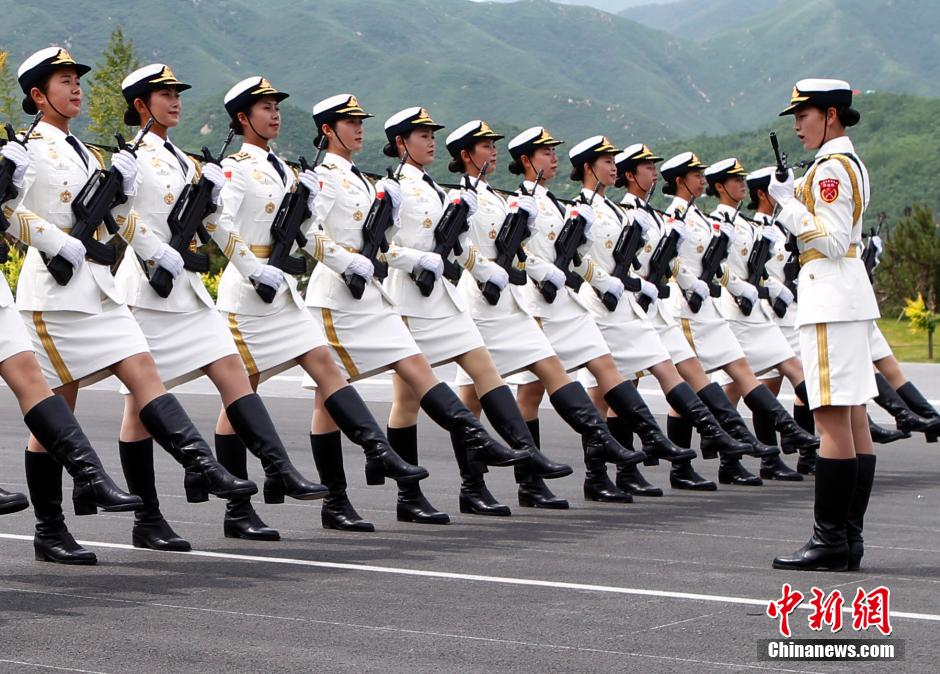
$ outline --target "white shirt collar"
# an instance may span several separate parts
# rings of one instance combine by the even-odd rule
[[[324,156],[323,164],[332,164],[339,168],[350,172],[353,165],[351,161],[341,156],[328,151]]]
[[[412,179],[417,180],[423,180],[423,176],[425,175],[425,172],[412,164],[407,163],[402,166],[402,176],[406,176]]]
[[[533,181],[525,180],[523,184],[525,185],[526,191],[532,194],[533,187],[535,190],[535,196],[543,195],[547,193],[547,187],[541,182],[537,187]]]
[[[64,139],[69,135],[73,135],[64,132],[60,129],[44,121],[40,121],[36,127],[36,132],[40,133],[44,136],[51,136],[53,139],[58,140]]]
[[[848,153],[855,154],[854,145],[848,136],[842,136],[831,139],[821,146],[815,156],[817,159],[823,156],[834,154],[841,154]]]

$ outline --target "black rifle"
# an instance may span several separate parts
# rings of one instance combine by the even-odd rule
[[[182,256],[185,270],[201,273],[210,271],[209,255],[190,250],[190,244],[197,235],[202,244],[208,243],[210,237],[203,224],[204,218],[218,210],[212,199],[214,185],[202,175],[196,184],[187,183],[183,188],[167,219],[171,235],[168,245]],[[157,266],[150,274],[149,284],[162,299],[168,297],[173,288],[173,277],[167,270]],[[230,130],[217,158],[213,156],[207,147],[202,147],[202,158],[204,163],[219,164],[234,136],[234,130]]]
[[[72,209],[75,219],[70,235],[80,241],[85,246],[87,258],[96,263],[111,267],[116,262],[116,249],[108,243],[101,242],[94,238],[99,227],[103,224],[110,235],[116,234],[119,228],[111,213],[115,207],[126,202],[127,198],[123,190],[123,178],[121,173],[113,166],[107,170],[97,169],[79,192],[72,204]],[[60,255],[44,259],[48,270],[58,284],[65,286],[70,282],[74,272],[74,268],[71,263]],[[133,155],[154,123],[152,117],[143,128],[137,141],[133,146],[128,146],[120,134],[115,135],[118,150],[126,149]]]
[[[714,282],[728,253],[730,242],[729,236],[722,231],[717,237],[713,235],[702,257],[702,272],[698,278],[708,285],[710,297],[717,298],[721,293],[721,286]],[[689,293],[686,298],[691,310],[696,313],[700,310],[704,301],[702,297],[695,293]],[[740,209],[743,202],[739,202],[733,216],[729,221],[732,225]]]
[[[19,194],[19,190],[13,183],[13,178],[16,168],[16,163],[0,157],[0,204],[16,198]],[[14,128],[10,123],[5,125],[6,139],[0,142],[0,146],[10,142],[15,142],[25,147],[34,128],[42,118],[44,113],[40,111],[34,117],[22,139],[17,138]],[[10,223],[5,214],[0,210],[0,265],[8,260],[9,247],[4,239],[4,235],[9,228]]]
[[[444,276],[454,282],[459,281],[461,266],[449,262],[448,258],[452,252],[457,255],[462,254],[463,250],[459,240],[461,235],[470,229],[467,221],[469,214],[469,207],[461,198],[450,204],[444,212],[434,231],[434,238],[436,242],[433,252],[439,255],[444,263]],[[436,276],[432,271],[424,269],[414,279],[423,297],[428,297],[433,290],[436,280]],[[474,191],[488,168],[489,162],[484,162],[476,181],[471,187],[468,182],[468,188]]]
[[[871,283],[874,281],[874,270],[877,265],[877,251],[873,242],[874,237],[879,237],[883,226],[887,218],[887,214],[883,212],[878,214],[878,221],[871,233],[864,249],[862,253],[861,258],[865,266],[866,272]]]
[[[495,263],[506,271],[509,277],[509,283],[516,285],[525,285],[527,281],[527,275],[524,270],[517,269],[514,264],[516,259],[520,262],[525,262],[526,254],[523,248],[523,242],[532,234],[529,225],[529,214],[520,208],[514,213],[508,214],[501,227],[495,242],[497,253]],[[502,289],[488,280],[481,289],[482,294],[488,303],[495,306],[499,301]],[[524,183],[520,185],[521,193],[526,196],[534,196],[535,188],[530,193],[525,190]],[[535,187],[540,183],[543,172],[540,168],[535,177]]]
[[[672,262],[678,254],[680,234],[673,228],[666,237],[661,238],[650,259],[647,280],[658,288],[658,298],[663,299],[670,297],[670,289],[668,282],[671,275]],[[695,200],[694,196],[689,202],[686,209],[678,216],[674,216],[675,220],[683,224]],[[644,312],[648,310],[653,301],[645,295],[638,298],[638,302]],[[659,211],[663,215],[668,215]]]
[[[377,258],[381,252],[387,252],[389,244],[385,233],[394,225],[392,217],[393,211],[391,197],[384,193],[374,199],[362,228],[363,243],[360,254],[367,258],[372,262],[374,269],[374,276],[380,279],[386,278],[388,273],[388,265]],[[361,299],[365,289],[366,278],[350,272],[344,272],[343,277],[348,288],[355,299]],[[390,166],[387,170],[387,178],[398,182],[403,168],[409,156],[407,148],[403,153],[397,168],[394,172]]]
[[[615,264],[610,275],[619,279],[623,282],[625,290],[635,292],[639,290],[641,286],[638,279],[629,275],[630,269],[639,269],[641,265],[637,259],[637,254],[644,242],[643,230],[638,223],[634,222],[629,226],[622,229],[620,235],[612,253]],[[619,298],[609,291],[602,294],[595,289],[605,307],[611,312],[615,311],[619,303]]]
[[[291,252],[295,243],[302,249],[307,243],[307,238],[301,230],[302,226],[312,215],[308,205],[310,190],[299,181],[295,189],[286,193],[283,198],[271,226],[272,248],[267,264],[280,269],[287,274],[300,275],[306,271],[306,261],[301,257],[292,257]],[[252,281],[255,291],[264,302],[273,303],[277,290],[269,285]],[[314,165],[318,165],[328,141],[324,136],[319,146]],[[311,170],[304,157],[299,157],[300,172]]]
[[[556,256],[554,265],[566,275],[566,285],[577,291],[583,281],[580,276],[570,270],[571,264],[580,265],[582,260],[578,250],[587,240],[585,235],[586,219],[580,214],[566,221],[554,245]],[[539,289],[544,299],[549,303],[553,303],[556,297],[558,289],[551,282],[541,282]],[[580,204],[592,204],[601,184],[598,180],[593,191],[590,201],[585,200],[582,192],[580,198]]]
[[[767,287],[761,285],[761,281],[766,277],[766,264],[772,254],[770,239],[762,235],[755,243],[751,250],[747,263],[748,274],[746,281],[756,288],[759,299],[768,299],[769,295]],[[749,316],[753,310],[753,303],[747,298],[738,296],[734,298],[740,310],[745,316]]]

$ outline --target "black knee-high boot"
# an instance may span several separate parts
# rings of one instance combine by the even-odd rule
[[[761,458],[760,478],[783,481],[799,481],[803,479],[800,474],[787,466],[779,455]],[[761,413],[755,413],[752,420],[755,436],[763,443],[771,446],[776,444],[777,437],[772,419]]]
[[[551,491],[542,478],[532,472],[526,464],[518,464],[514,466],[515,478],[518,485],[518,501],[520,506],[551,509],[569,509],[568,501],[558,497]],[[540,426],[538,418],[525,422],[537,446],[540,446]]]
[[[649,458],[666,460],[672,462],[686,460],[694,456],[694,452],[685,451],[675,446],[663,433],[650,410],[632,382],[625,381],[604,393],[604,399],[615,413],[629,422],[633,430],[642,442],[642,451]]]
[[[913,413],[931,422],[931,427],[924,431],[927,443],[935,443],[940,435],[940,430],[937,426],[940,422],[940,413],[929,402],[925,397],[912,382],[908,381],[897,389],[897,392]]]
[[[29,504],[27,497],[23,494],[14,492],[8,492],[0,488],[0,515],[6,514],[10,514],[21,511],[27,508]]]
[[[134,510],[142,505],[140,498],[121,491],[104,469],[98,456],[64,398],[53,394],[35,405],[25,414],[24,421],[33,435],[47,451],[67,471],[74,481],[72,500],[76,515],[96,514],[98,508],[108,512],[120,512]]]
[[[323,502],[321,513],[321,523],[324,528],[361,532],[371,532],[375,530],[374,525],[364,520],[353,507],[347,496],[347,483],[343,464],[341,432],[337,431],[327,433],[310,435],[311,448],[321,482],[330,490]]]
[[[450,522],[449,516],[445,513],[438,510],[430,503],[421,490],[420,481],[398,482],[398,495],[396,507],[398,521],[428,524],[446,524]],[[418,432],[417,425],[407,427],[397,428],[387,427],[387,438],[392,447],[405,462],[412,464],[418,464]]]
[[[285,496],[301,500],[312,500],[324,498],[328,491],[325,486],[311,482],[303,477],[292,463],[261,398],[254,392],[236,400],[226,408],[226,414],[231,425],[248,450],[261,461],[265,474],[263,491],[265,503],[283,503]]]
[[[461,477],[461,486],[459,496],[459,508],[461,513],[494,516],[511,516],[511,511],[509,507],[499,502],[489,491],[484,479],[484,473],[470,466],[465,449],[460,444],[456,432],[451,431],[452,446]],[[528,462],[529,470],[533,469],[533,462]]]
[[[618,464],[615,484],[620,489],[634,496],[659,497],[663,496],[663,491],[646,480],[636,464]],[[606,421],[612,434],[623,447],[633,448],[633,432],[629,422],[619,417],[607,417]]]
[[[815,422],[812,410],[806,405],[794,405],[793,412],[794,419],[805,431],[815,434]],[[797,470],[800,474],[807,475],[813,475],[815,472],[816,449],[808,448],[799,450],[799,457],[797,463]]]
[[[881,373],[876,373],[875,377],[878,391],[878,395],[874,399],[876,403],[887,411],[894,417],[898,430],[909,432],[922,432],[934,438],[940,433],[940,416],[929,416],[937,413],[921,395],[921,400],[918,404],[917,397],[920,393],[909,381],[896,391]],[[908,397],[915,401],[915,405],[910,405],[906,402]],[[900,394],[903,388],[907,395]]]
[[[726,431],[737,440],[748,445],[749,449],[743,453],[756,457],[771,456],[778,454],[780,449],[762,443],[751,433],[744,420],[728,398],[721,386],[716,383],[712,382],[696,393],[698,395]],[[706,459],[717,458],[717,452],[702,447],[702,456]]]
[[[226,509],[223,522],[223,532],[226,537],[250,540],[277,541],[281,539],[278,531],[264,523],[251,504],[251,496],[230,498],[226,504]],[[238,435],[233,434],[229,435],[215,434],[215,447],[217,459],[232,475],[242,479],[248,479],[247,464],[247,448]]]
[[[485,414],[501,437],[511,448],[529,452],[529,468],[543,479],[555,479],[570,475],[573,471],[572,466],[553,461],[543,454],[535,443],[521,414],[515,399],[507,385],[494,388],[479,398]]]
[[[67,529],[62,508],[62,466],[47,452],[27,452],[25,454],[25,470],[28,488],[37,521],[34,536],[35,560],[78,565],[93,565],[97,563],[96,555],[78,544]]]
[[[858,464],[858,470],[855,488],[847,520],[847,538],[849,549],[848,571],[859,571],[861,560],[864,554],[864,543],[863,539],[864,517],[867,510],[872,489],[876,463],[876,456],[872,454],[857,454]]]
[[[366,457],[365,469],[367,485],[384,485],[385,477],[400,482],[417,481],[428,477],[428,472],[422,467],[406,463],[392,448],[369,410],[353,386],[345,386],[324,400],[324,406],[336,424],[348,438],[362,448]]]
[[[706,479],[694,470],[691,460],[673,463],[670,473],[670,485],[675,489],[706,491],[717,491],[717,485],[712,481]],[[691,423],[680,417],[667,416],[667,433],[670,439],[676,446],[690,448],[693,428]]]
[[[816,463],[814,518],[814,534],[805,545],[793,553],[775,558],[772,566],[777,569],[798,570],[826,570],[839,571],[847,569],[849,561],[849,547],[847,541],[847,522],[857,481],[858,459],[833,459],[818,457]]]
[[[729,458],[743,456],[751,446],[732,437],[721,427],[718,421],[702,400],[686,382],[682,382],[666,393],[667,402],[680,416],[691,424],[699,432],[703,456],[713,456],[717,453]],[[694,451],[693,456],[685,457],[689,459],[694,458]]]
[[[874,421],[870,414],[867,415],[871,438],[873,443],[878,444],[889,444],[898,440],[910,438],[912,434],[908,431],[903,431],[898,428],[892,429],[882,426]]]
[[[760,384],[743,397],[744,402],[753,412],[765,414],[772,419],[775,429],[779,432],[781,440],[781,448],[784,453],[795,453],[801,448],[808,448],[819,449],[819,438],[806,432],[794,420],[766,385]],[[805,402],[805,382],[801,382],[795,389],[797,396]]]
[[[132,530],[132,543],[135,547],[149,549],[184,552],[191,551],[191,545],[174,531],[160,511],[158,495],[156,490],[152,438],[130,442],[119,441],[119,452],[124,475],[130,492],[140,497],[143,503],[142,507],[135,510],[134,524]]]
[[[210,494],[223,498],[247,496],[257,493],[257,487],[254,482],[237,478],[232,475],[219,464],[208,445],[202,437],[176,398],[169,392],[154,399],[140,410],[139,416],[144,426],[153,438],[179,463],[185,468],[184,487],[188,502],[205,502]]]

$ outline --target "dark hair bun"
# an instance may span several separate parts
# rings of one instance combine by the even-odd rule
[[[571,180],[575,182],[581,182],[584,178],[585,174],[584,170],[583,165],[572,169],[569,175]]]
[[[231,120],[229,124],[229,128],[234,131],[236,135],[243,136],[244,134],[244,130],[242,125],[240,121],[236,118]]]
[[[662,187],[662,192],[664,195],[675,196],[677,188],[676,184],[675,179],[669,179],[671,180],[666,180]]]
[[[507,168],[510,173],[514,175],[524,175],[524,169],[521,163],[516,159],[512,159],[508,165]]]
[[[123,120],[125,125],[131,127],[135,126],[139,126],[140,122],[139,115],[133,106],[129,104],[123,115]]]
[[[707,196],[714,197],[719,197],[718,193],[714,183],[708,183],[705,192]]]
[[[383,148],[383,154],[388,157],[395,158],[399,157],[397,149],[397,146],[391,143],[386,143]]]
[[[838,115],[841,123],[846,127],[850,127],[859,123],[860,119],[860,114],[856,109],[849,107],[843,108],[838,111]]]
[[[464,172],[464,164],[462,160],[458,157],[451,160],[448,165],[448,169],[451,173],[455,173],[459,174]]]

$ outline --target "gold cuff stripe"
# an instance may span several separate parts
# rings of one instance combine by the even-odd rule
[[[594,275],[595,269],[595,265],[593,261],[588,261],[588,265],[583,278],[586,283],[590,283]]]
[[[820,400],[821,406],[831,406],[831,391],[830,370],[827,325],[823,323],[816,325],[816,331],[818,366],[818,375],[820,391]]]
[[[471,271],[474,267],[476,263],[476,258],[478,251],[476,247],[472,245],[470,245],[467,252],[467,259],[464,266],[467,271]]]
[[[30,212],[22,212],[17,214],[17,219],[19,223],[20,231],[19,239],[23,244],[28,246],[31,245],[32,224],[37,222],[42,223],[42,218]]]
[[[314,235],[315,244],[314,257],[317,261],[323,261],[324,257],[324,243],[331,240],[326,235],[318,233]]]
[[[38,311],[34,311],[32,317],[33,323],[44,350],[59,378],[63,385],[72,383],[74,379],[61,355],[48,332],[48,328],[42,316],[42,312]]]
[[[250,352],[242,334],[238,326],[236,313],[228,313],[229,328],[237,347],[239,353],[249,376],[253,376],[258,374],[259,370],[255,361]]]
[[[339,340],[333,319],[331,310],[325,308],[321,308],[321,314],[323,322],[325,334],[330,345],[334,350],[340,359],[350,378],[356,378],[360,373],[349,353]]]
[[[132,212],[128,215],[126,224],[122,231],[121,237],[130,244],[133,240],[136,234],[137,228],[138,218],[136,214]]]
[[[229,233],[228,239],[224,248],[223,253],[226,258],[231,258],[234,253],[236,245],[240,241],[240,237],[234,233]]]
[[[804,243],[808,243],[819,238],[827,237],[828,231],[821,219],[814,215],[812,215],[814,225],[814,229],[801,233],[797,238]]]

